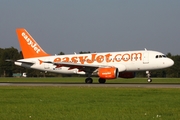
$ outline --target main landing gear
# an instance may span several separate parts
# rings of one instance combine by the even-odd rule
[[[85,83],[93,83],[93,79],[89,77],[85,79]],[[99,83],[105,83],[106,81],[106,79],[100,78],[99,77],[99,81],[98,79]]]
[[[146,71],[147,77],[148,77],[148,81],[149,83],[153,81],[152,80],[150,76],[150,72],[148,71]]]
[[[85,79],[85,83],[93,83],[93,79],[89,77]]]
[[[106,79],[100,78],[99,77],[99,81],[98,79],[99,83],[105,83],[106,81]]]

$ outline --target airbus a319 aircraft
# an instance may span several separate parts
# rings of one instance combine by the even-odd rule
[[[172,66],[175,62],[169,58],[168,58],[162,53],[157,51],[147,50],[126,51],[118,52],[108,52],[98,53],[82,54],[60,55],[51,55],[45,52],[32,37],[24,28],[18,28],[17,30],[16,28],[17,35],[23,55],[24,59],[22,59],[15,61],[15,65],[38,70],[58,73],[67,74],[76,74],[87,75],[87,78],[85,79],[85,83],[93,83],[93,79],[90,76],[95,75],[99,76],[99,83],[105,83],[107,79],[108,80],[113,79],[120,77],[125,78],[134,78],[135,76],[135,72],[140,71],[146,71],[147,76],[148,78],[148,82],[152,82],[152,79],[150,77],[150,70],[154,70],[166,68]]]

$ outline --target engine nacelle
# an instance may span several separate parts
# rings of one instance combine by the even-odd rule
[[[119,77],[124,78],[134,78],[135,76],[135,72],[120,72],[119,75]]]
[[[110,68],[99,68],[98,71],[98,75],[100,78],[107,79],[114,79],[118,77],[119,73],[118,68],[112,67]]]

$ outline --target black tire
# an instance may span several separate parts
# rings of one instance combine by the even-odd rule
[[[98,79],[99,83],[105,83],[106,81],[106,79],[100,78],[99,77],[99,81]]]
[[[85,81],[85,83],[93,83],[93,79],[91,78],[86,78]]]

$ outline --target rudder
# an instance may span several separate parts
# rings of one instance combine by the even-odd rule
[[[38,44],[26,30],[27,29],[22,28],[18,28],[17,30],[16,28],[16,31],[19,42],[23,55],[24,58],[28,58],[39,57],[48,56],[50,55],[46,53]]]

